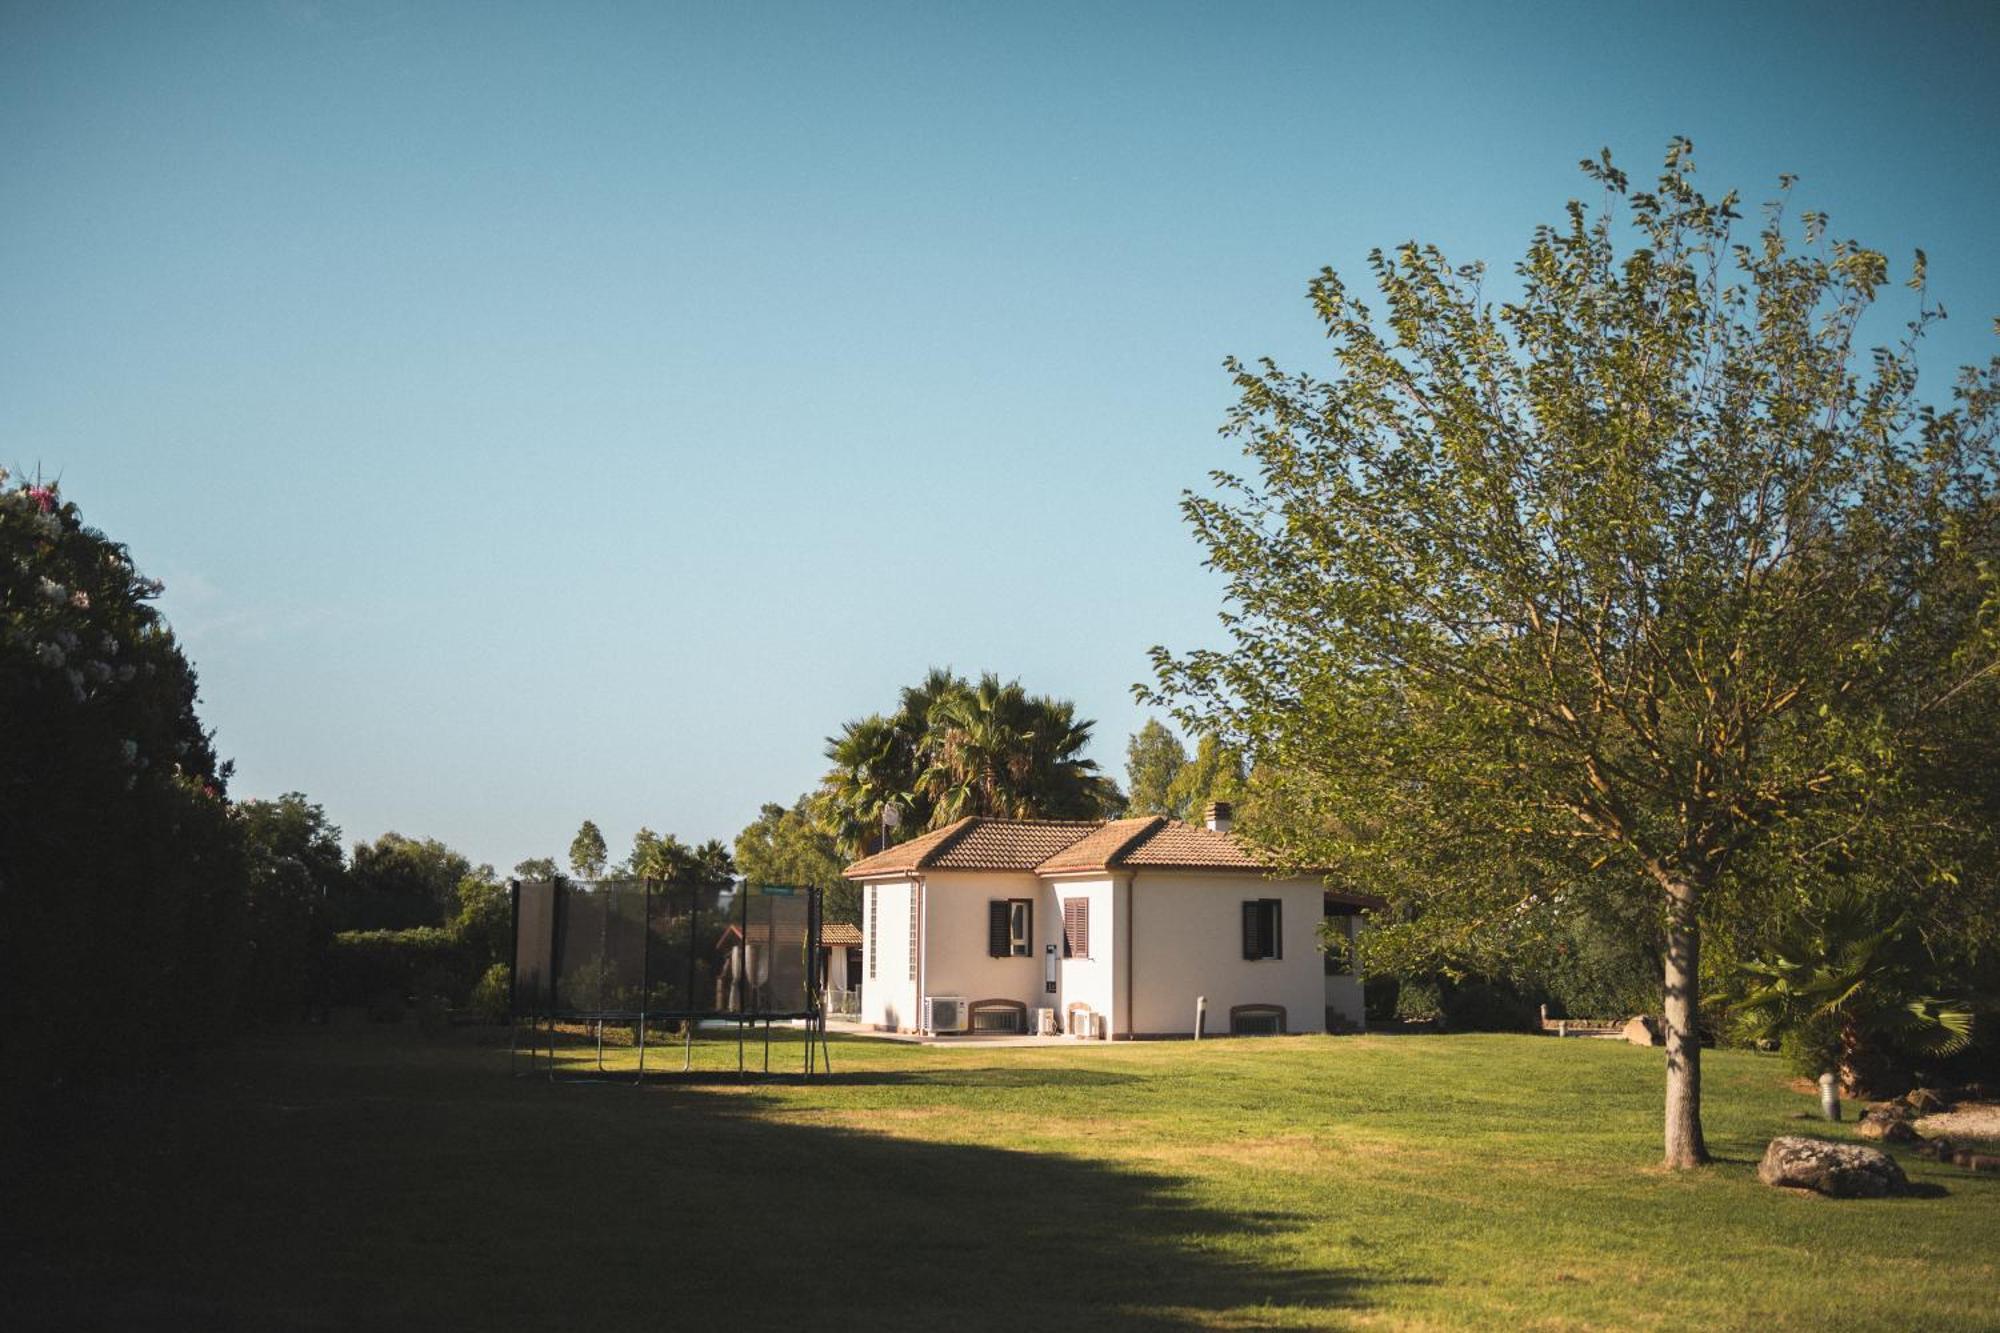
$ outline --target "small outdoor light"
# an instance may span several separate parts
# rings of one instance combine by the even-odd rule
[[[1206,996],[1198,996],[1196,1000],[1194,1034],[1194,1038],[1197,1042],[1201,1039],[1205,1025]]]
[[[1842,1117],[1838,1080],[1833,1072],[1822,1073],[1818,1080],[1823,1118],[1830,1121],[1839,1121]]]

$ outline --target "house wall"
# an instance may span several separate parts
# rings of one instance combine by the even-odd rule
[[[915,984],[908,976],[908,934],[917,887],[913,880],[883,882],[863,888],[864,957],[877,960],[873,977],[864,971],[861,1018],[864,1023],[888,1030],[913,1030],[922,1017]],[[871,932],[867,895],[871,891],[877,896]]]
[[[1124,895],[1123,875],[1113,879],[1102,875],[1085,879],[1058,879],[1044,881],[1042,889],[1047,906],[1049,925],[1043,941],[1056,947],[1056,993],[1040,1001],[1054,1007],[1066,1033],[1069,1029],[1069,1009],[1072,1004],[1088,1004],[1092,1013],[1105,1015],[1105,1036],[1118,1032],[1125,938],[1118,923]],[[1083,958],[1062,957],[1063,902],[1064,898],[1081,898],[1090,904],[1090,956]]]
[[[1323,887],[1317,880],[1273,881],[1253,874],[1140,870],[1129,887],[1132,941],[1128,965],[1133,967],[1131,1031],[1139,1036],[1192,1034],[1196,996],[1207,996],[1207,1033],[1227,1034],[1232,1006],[1267,1003],[1285,1006],[1288,1032],[1324,1032],[1328,989],[1316,933],[1324,910]],[[1281,959],[1247,960],[1242,957],[1242,903],[1259,897],[1281,900]]]
[[[935,996],[959,996],[970,1002],[994,999],[1018,1001],[1030,1009],[1050,1002],[1043,988],[1044,966],[1041,945],[1049,939],[1059,940],[1059,921],[1052,927],[1047,917],[1051,907],[1038,878],[1030,873],[932,871],[925,872],[926,898],[924,993]],[[989,957],[989,904],[996,899],[1026,898],[1033,904],[1032,951],[1028,957]]]

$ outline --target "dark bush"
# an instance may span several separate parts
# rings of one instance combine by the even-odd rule
[[[1537,1006],[1510,986],[1483,980],[1470,980],[1459,984],[1440,987],[1440,993],[1448,1028],[1461,1031],[1536,1031],[1540,1025]]]
[[[1367,1020],[1372,1023],[1390,1022],[1397,1016],[1401,982],[1397,977],[1390,975],[1367,977],[1364,983],[1364,1010]]]
[[[457,1003],[465,998],[474,982],[473,965],[463,944],[453,932],[441,927],[419,927],[411,929],[343,932],[334,937],[327,967],[330,1005],[367,1005],[373,1013],[389,995],[413,1002],[423,997],[440,996]]]

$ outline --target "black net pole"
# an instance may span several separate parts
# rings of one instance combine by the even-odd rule
[[[508,1022],[510,1029],[510,1076],[518,1076],[516,1066],[518,1050],[518,1000],[520,939],[520,881],[510,879],[508,883],[510,902],[510,929]]]
[[[643,1085],[645,1074],[647,1020],[652,1000],[650,985],[650,971],[652,924],[652,901],[653,879],[649,876],[643,880],[643,903],[641,921],[641,981],[638,1026],[638,1064],[635,1085]]]

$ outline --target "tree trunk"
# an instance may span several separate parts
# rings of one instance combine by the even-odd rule
[[[1695,886],[1681,882],[1670,886],[1664,986],[1663,1024],[1667,1059],[1665,1110],[1665,1165],[1684,1169],[1709,1162],[1700,1121],[1700,1084],[1698,891]]]

